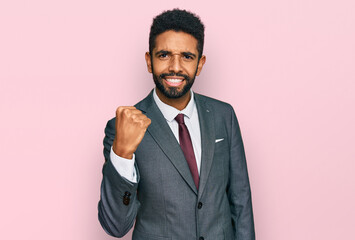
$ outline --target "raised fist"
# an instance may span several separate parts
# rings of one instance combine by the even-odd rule
[[[151,120],[147,117],[139,110],[134,107],[130,106],[122,106],[117,108],[116,113],[116,125],[115,123],[116,132],[113,144],[113,150],[115,154],[121,157],[128,159],[132,159],[134,153],[142,140],[147,129],[151,122]]]

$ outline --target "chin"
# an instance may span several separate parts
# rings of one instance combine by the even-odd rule
[[[183,89],[179,91],[176,88],[170,87],[167,89],[166,89],[162,92],[165,96],[169,98],[176,99],[181,97],[185,95],[187,92]]]

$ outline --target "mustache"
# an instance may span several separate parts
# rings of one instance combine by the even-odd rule
[[[191,80],[190,79],[189,76],[185,75],[186,74],[176,73],[163,73],[159,75],[159,78],[162,79],[168,76],[177,76],[182,77],[187,81]]]

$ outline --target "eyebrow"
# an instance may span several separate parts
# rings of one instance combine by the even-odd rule
[[[173,53],[171,51],[161,50],[155,53],[156,57],[157,56],[161,54],[169,54]],[[183,55],[191,56],[196,57],[196,54],[189,52],[182,52]]]
[[[159,51],[154,54],[157,56],[161,54],[167,54],[172,53],[170,51],[162,50]]]

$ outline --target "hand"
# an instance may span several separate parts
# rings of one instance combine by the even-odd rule
[[[115,154],[121,157],[128,159],[132,159],[133,155],[144,136],[147,129],[151,122],[151,120],[147,117],[139,110],[134,107],[129,106],[127,107],[121,107],[123,106],[117,108],[116,113],[116,122],[115,127],[116,132],[113,144],[113,150]]]

